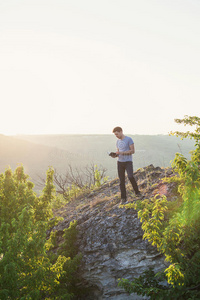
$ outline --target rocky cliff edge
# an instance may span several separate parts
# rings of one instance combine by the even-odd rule
[[[119,180],[115,179],[106,183],[96,190],[80,199],[74,200],[55,213],[58,216],[62,216],[63,220],[56,228],[61,236],[64,229],[68,227],[71,221],[77,220],[78,224],[78,247],[83,256],[81,266],[79,272],[81,276],[83,285],[88,288],[88,295],[83,297],[82,299],[92,300],[109,299],[113,300],[146,299],[139,296],[125,293],[125,291],[118,287],[118,278],[124,278],[131,279],[142,274],[142,272],[152,266],[155,272],[161,271],[167,266],[162,255],[144,239],[140,221],[137,216],[137,212],[133,209],[128,209],[120,206]],[[151,165],[150,166],[137,170],[134,174],[142,194],[141,198],[136,198],[127,179],[128,204],[130,203],[152,197],[157,194],[166,195],[168,200],[173,200],[173,193],[174,183],[165,183],[161,180],[166,177],[175,176],[171,168],[162,168]]]

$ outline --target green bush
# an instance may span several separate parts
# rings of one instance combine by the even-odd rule
[[[46,184],[40,197],[33,192],[33,184],[28,180],[28,176],[24,174],[23,166],[19,166],[14,173],[9,168],[5,173],[0,175],[0,299],[62,299],[57,296],[61,284],[60,279],[65,277],[67,272],[65,268],[66,264],[78,264],[77,258],[73,263],[73,259],[62,254],[56,255],[52,258],[52,253],[49,251],[53,244],[53,232],[51,238],[47,241],[46,232],[52,225],[52,219],[53,215],[52,211],[51,204],[55,197],[55,189],[53,183],[53,170],[49,169],[47,172]],[[65,286],[65,299],[70,299],[73,295]],[[72,275],[72,267],[69,271],[71,277]],[[53,220],[55,225],[56,219]]]
[[[171,202],[167,201],[166,197],[161,197],[158,195],[153,198],[144,200],[142,203],[134,205],[138,210],[138,216],[142,224],[142,228],[144,232],[143,238],[147,239],[152,245],[156,245],[159,252],[163,254],[170,265],[164,271],[163,275],[168,282],[168,287],[162,288],[159,283],[146,286],[145,281],[148,277],[155,278],[154,274],[146,274],[138,279],[136,277],[132,283],[125,280],[120,281],[120,285],[130,292],[134,292],[141,294],[142,288],[144,293],[152,299],[200,299],[200,142],[200,118],[187,116],[182,120],[176,120],[177,122],[192,125],[196,125],[196,131],[184,133],[177,132],[174,134],[179,135],[183,138],[187,137],[194,138],[196,143],[196,148],[191,154],[191,160],[187,160],[183,155],[177,153],[173,162],[172,166],[179,175],[172,178],[178,185],[179,196],[177,198],[175,205]]]

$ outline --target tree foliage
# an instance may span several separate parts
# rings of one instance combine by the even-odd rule
[[[14,173],[9,169],[5,171],[5,174],[0,174],[0,299],[59,299],[56,294],[60,285],[60,280],[66,273],[66,265],[72,264],[72,259],[62,254],[53,257],[49,251],[53,243],[52,235],[48,241],[46,235],[47,231],[52,225],[52,219],[53,215],[52,211],[51,204],[55,196],[55,188],[53,184],[53,169],[50,168],[47,172],[46,183],[41,196],[36,196],[33,190],[33,183],[28,180],[28,176],[24,172],[23,166],[19,166]],[[69,291],[65,287],[65,299],[70,299],[71,295]],[[68,272],[72,272],[72,270],[68,268]],[[54,226],[56,221],[54,218]]]
[[[189,130],[185,132],[176,131],[174,132],[169,133],[173,135],[180,136],[183,140],[183,138],[187,138],[194,139],[197,145],[198,143],[199,145],[200,137],[200,118],[196,116],[190,116],[186,115],[183,119],[175,119],[175,122],[179,124],[183,124],[185,126],[195,126],[195,130],[194,128],[193,131]]]
[[[185,116],[185,119],[176,119],[176,123],[182,123],[185,125],[197,126],[193,132],[188,131],[184,133],[178,131],[173,134],[186,138],[193,138],[195,141],[195,150],[191,152],[191,159],[187,160],[182,154],[177,153],[171,167],[179,174],[169,179],[178,183],[178,191],[177,200],[174,202],[167,201],[165,196],[161,197],[157,194],[154,198],[146,199],[141,203],[134,206],[138,209],[138,216],[140,219],[144,233],[143,237],[157,247],[158,251],[164,254],[169,265],[164,271],[164,275],[168,282],[168,287],[152,283],[152,286],[148,288],[144,284],[148,274],[135,279],[131,284],[128,280],[123,280],[119,283],[129,292],[137,292],[140,294],[144,293],[144,290],[138,289],[138,280],[141,287],[145,288],[145,293],[152,299],[200,299],[200,118],[196,117],[191,117]],[[148,276],[154,277],[152,274]]]

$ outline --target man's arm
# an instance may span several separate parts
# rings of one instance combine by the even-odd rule
[[[121,152],[120,153],[118,148],[118,151],[115,153],[122,155],[131,155],[135,153],[135,148],[134,144],[131,144],[129,147],[130,150]]]

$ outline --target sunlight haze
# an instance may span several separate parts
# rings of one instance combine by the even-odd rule
[[[114,126],[122,126],[126,132],[133,134],[166,134],[170,131],[180,129],[174,122],[174,118],[182,118],[186,115],[199,116],[200,108],[200,90],[199,86],[200,78],[200,1],[196,0],[141,1],[129,0],[84,1],[60,0],[55,1],[35,0],[18,1],[10,0],[0,0],[0,79],[1,85],[0,92],[1,106],[0,133],[8,135],[15,134],[111,134]]]

